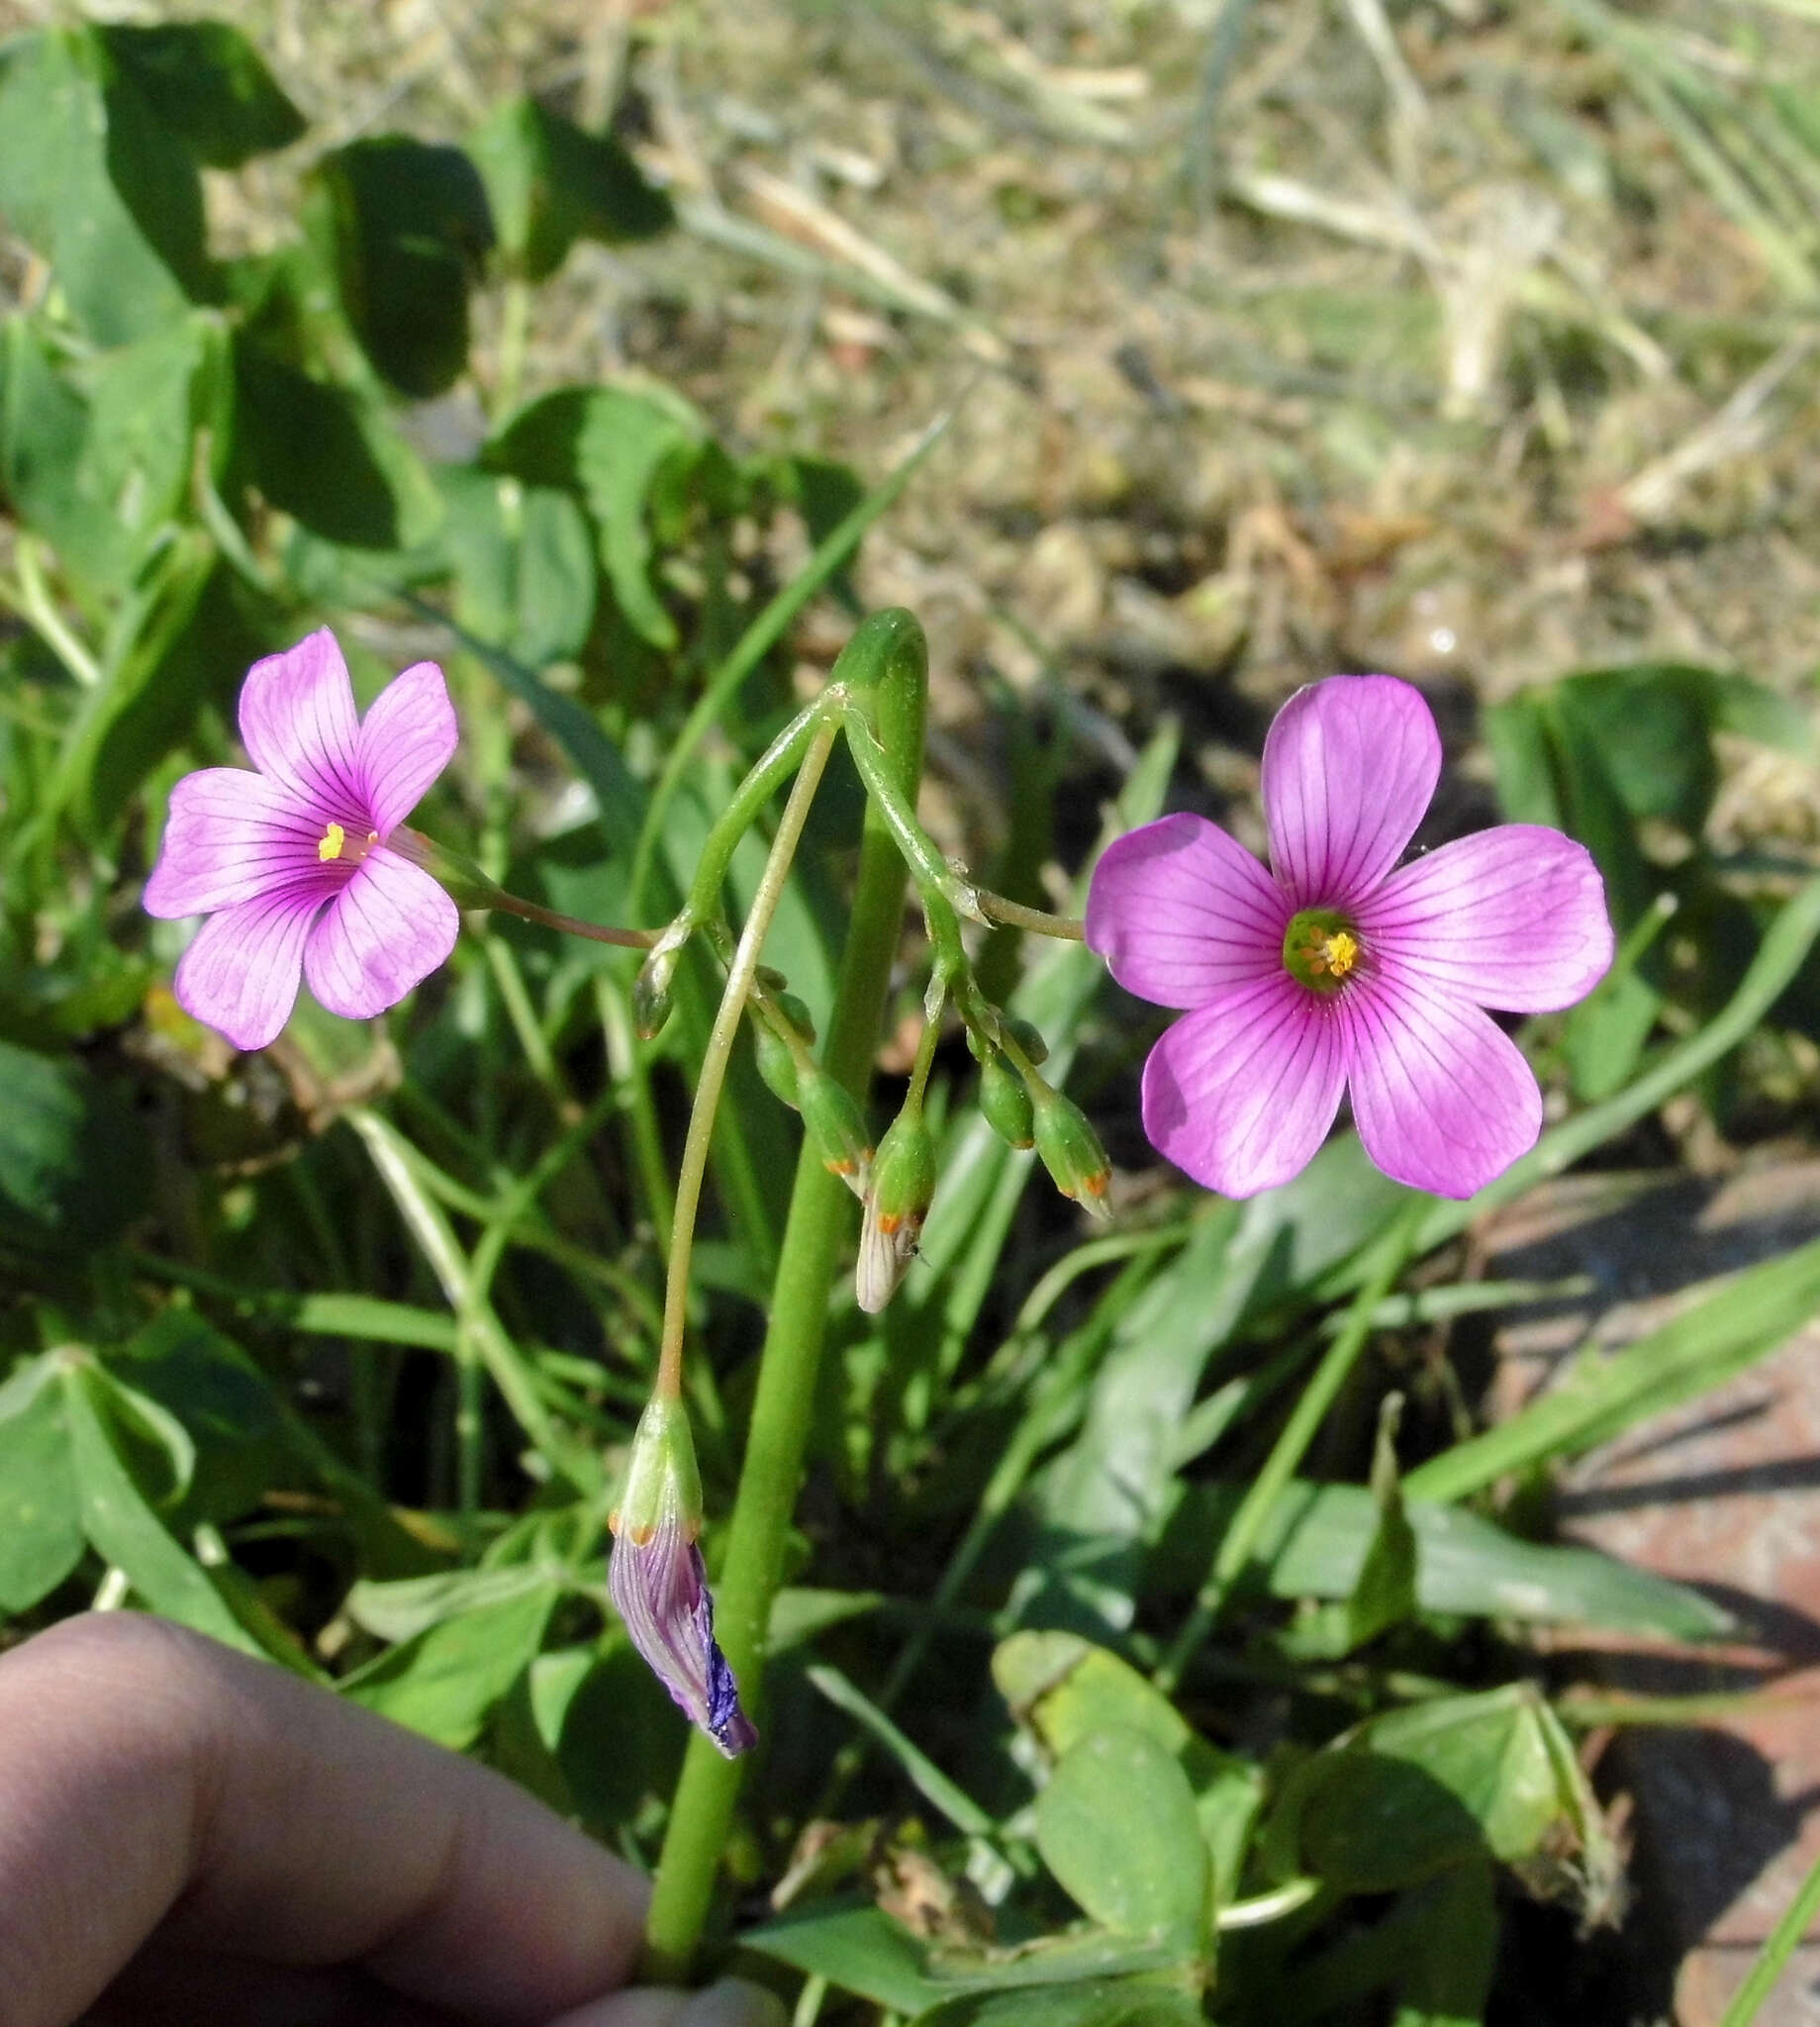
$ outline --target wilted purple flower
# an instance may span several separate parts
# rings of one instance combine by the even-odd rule
[[[610,1522],[615,1538],[609,1566],[609,1590],[634,1646],[684,1713],[730,1759],[750,1749],[759,1735],[741,1707],[736,1681],[714,1636],[714,1606],[697,1538],[701,1500],[692,1437],[682,1403],[657,1396],[647,1405],[634,1436],[623,1496]]]
[[[1613,944],[1599,874],[1583,847],[1548,827],[1512,823],[1470,835],[1392,871],[1431,800],[1442,758],[1433,718],[1417,690],[1388,675],[1331,678],[1298,691],[1280,712],[1266,740],[1261,787],[1272,861],[1269,871],[1223,830],[1193,815],[1169,816],[1113,841],[1092,878],[1086,938],[1128,991],[1186,1014],[1151,1050],[1142,1081],[1144,1129],[1160,1152],[1203,1185],[1242,1198],[1288,1181],[1316,1153],[1349,1083],[1358,1132],[1373,1162],[1402,1184],[1457,1199],[1473,1195],[1536,1142],[1542,1118],[1541,1093],[1519,1050],[1484,1010],[1559,1011],[1581,999],[1609,967]]]
[[[173,790],[160,855],[144,890],[144,905],[156,917],[210,916],[177,964],[173,985],[180,1005],[244,1051],[273,1041],[292,1012],[302,970],[322,1005],[346,1018],[370,1017],[397,1002],[449,955],[459,928],[459,910],[438,882],[387,842],[452,756],[459,733],[440,669],[426,661],[399,674],[358,722],[346,667],[333,634],[326,627],[249,670],[239,701],[241,739],[257,771],[213,767],[184,776]]]

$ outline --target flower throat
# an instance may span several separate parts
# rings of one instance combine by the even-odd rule
[[[1299,984],[1325,997],[1337,994],[1347,977],[1357,969],[1364,953],[1355,923],[1335,911],[1315,909],[1297,912],[1285,930],[1283,953],[1285,967]]]

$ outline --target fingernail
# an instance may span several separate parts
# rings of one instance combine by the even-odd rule
[[[676,2027],[786,2027],[788,2016],[785,2006],[775,1994],[754,1983],[740,1979],[726,1979],[695,1996],[685,2007]]]

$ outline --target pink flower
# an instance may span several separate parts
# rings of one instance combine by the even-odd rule
[[[1262,786],[1271,870],[1215,825],[1190,814],[1167,817],[1113,842],[1092,878],[1085,936],[1123,987],[1185,1014],[1151,1050],[1142,1080],[1144,1128],[1157,1150],[1200,1183],[1229,1197],[1247,1197],[1294,1177],[1320,1147],[1347,1085],[1364,1149],[1383,1171],[1410,1187],[1460,1199],[1473,1195],[1535,1143],[1542,1120],[1541,1093],[1520,1052],[1483,1008],[1524,1013],[1561,1010],[1581,999],[1608,968],[1614,948],[1598,871],[1582,846],[1546,827],[1512,823],[1470,835],[1392,871],[1431,800],[1442,758],[1432,715],[1416,689],[1388,675],[1331,678],[1298,691],[1276,717],[1265,745]]]
[[[323,1006],[349,1018],[367,1018],[392,1006],[448,956],[460,927],[457,908],[441,885],[386,842],[448,762],[457,742],[457,725],[440,668],[424,661],[398,675],[358,723],[346,667],[333,634],[326,628],[250,668],[239,697],[239,732],[256,771],[209,768],[183,777],[172,792],[161,851],[143,895],[146,912],[159,917],[210,917],[179,960],[173,984],[180,1005],[243,1051],[263,1047],[279,1034],[295,1004],[301,969]]]

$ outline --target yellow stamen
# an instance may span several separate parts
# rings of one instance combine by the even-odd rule
[[[345,840],[345,831],[339,823],[331,821],[318,845],[319,861],[328,862],[336,860],[341,856]]]
[[[1360,953],[1360,945],[1352,934],[1344,930],[1338,930],[1324,939],[1308,957],[1309,968],[1317,972],[1326,972],[1336,979],[1342,979],[1354,968]]]

